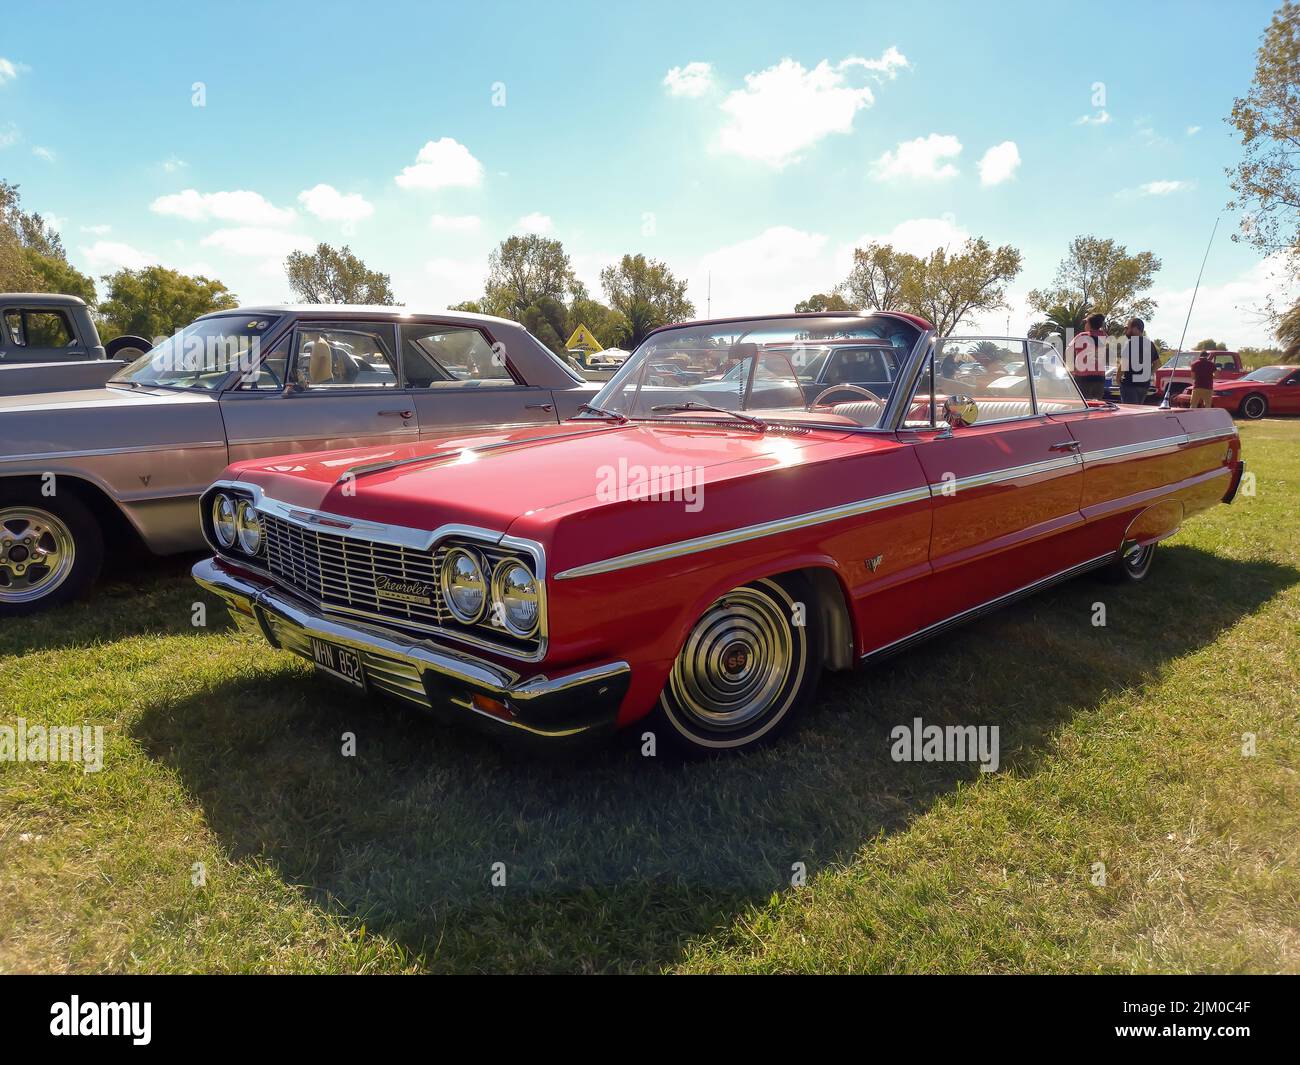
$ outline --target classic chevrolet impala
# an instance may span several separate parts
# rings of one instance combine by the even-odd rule
[[[1016,338],[936,339],[926,321],[903,314],[815,314],[678,324],[652,333],[584,412],[558,426],[463,433],[429,441],[235,463],[202,498],[204,527],[216,555],[193,570],[199,583],[226,602],[235,620],[357,690],[399,697],[507,733],[553,740],[598,735],[639,722],[697,752],[745,748],[776,736],[810,702],[822,669],[851,669],[1016,598],[1096,567],[1132,583],[1148,576],[1157,544],[1197,511],[1232,499],[1243,471],[1237,435],[1227,411],[1122,408],[1083,400],[1051,347]],[[832,383],[810,397],[800,367],[842,348],[868,363],[872,381]]]

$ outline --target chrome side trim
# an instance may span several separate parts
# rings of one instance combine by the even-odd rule
[[[226,442],[222,440],[191,443],[155,444],[69,451],[61,451],[7,455],[0,458],[5,463],[25,461],[41,461],[156,452],[162,449],[197,449],[226,448]]]
[[[1082,461],[1076,453],[1066,456],[980,474],[971,475],[946,482],[930,482],[931,495],[948,495],[958,491],[1007,481],[1043,473],[1052,473],[1081,466]]]
[[[1217,429],[1185,434],[1189,443],[1200,443],[1220,439],[1235,438],[1239,436],[1236,426],[1223,429]]]
[[[874,497],[824,509],[637,551],[570,568],[554,575],[555,580],[571,579],[630,568],[778,534],[800,528],[822,524],[898,506],[929,500],[931,493],[928,485]]]
[[[1117,557],[1117,552],[1109,552],[1025,585],[1014,590],[952,615],[906,636],[863,654],[858,661],[864,662],[902,651],[907,647],[949,628],[963,623],[979,615],[993,610],[1014,600],[1034,593],[1106,564]]]
[[[1176,449],[1187,444],[1188,440],[1187,433],[1178,435],[1087,452],[1083,454],[1084,462],[1102,461],[1150,452],[1164,451]]]

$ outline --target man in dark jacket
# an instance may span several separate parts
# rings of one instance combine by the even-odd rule
[[[1202,351],[1200,355],[1191,365],[1191,372],[1193,380],[1189,408],[1207,407],[1212,407],[1213,385],[1215,370],[1215,363],[1209,351]]]
[[[1120,402],[1126,404],[1145,404],[1149,384],[1155,369],[1159,364],[1159,357],[1152,342],[1144,336],[1144,320],[1134,317],[1129,320],[1124,330],[1126,339],[1116,370]]]

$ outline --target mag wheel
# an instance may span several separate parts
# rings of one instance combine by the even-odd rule
[[[1135,583],[1143,581],[1147,577],[1152,565],[1157,545],[1153,543],[1144,546],[1130,545],[1122,551],[1119,557],[1110,567],[1108,576],[1120,583]]]
[[[679,746],[696,753],[748,748],[775,737],[813,697],[821,666],[821,644],[817,613],[808,584],[797,578],[758,581],[732,590],[711,604],[689,632],[661,695],[656,715]]]
[[[0,498],[0,617],[31,613],[72,599],[85,590],[98,574],[103,554],[102,536],[93,515],[75,498],[65,497],[56,500],[43,501],[39,504]]]
[[[1244,418],[1251,420],[1258,420],[1266,415],[1268,407],[1266,396],[1256,393],[1248,396],[1241,402],[1240,413]]]

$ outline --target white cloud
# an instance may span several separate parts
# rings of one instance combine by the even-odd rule
[[[704,95],[713,85],[713,71],[710,63],[697,61],[689,63],[682,67],[672,67],[664,77],[663,82],[670,95],[681,97],[698,97]]]
[[[191,188],[175,194],[164,195],[154,200],[150,209],[157,214],[178,217],[192,221],[217,220],[248,226],[274,226],[291,222],[297,216],[291,208],[277,208],[259,194],[248,190],[224,191],[203,194]]]
[[[488,266],[486,255],[480,257],[460,258],[438,257],[424,263],[423,274],[417,281],[409,283],[396,283],[396,288],[407,303],[414,307],[437,309],[481,297]]]
[[[112,229],[111,225],[105,224],[99,224],[95,225],[85,226],[80,227],[83,232],[98,236],[103,236],[109,233]]]
[[[54,151],[44,146],[35,146],[32,150],[33,155],[47,162],[52,163],[56,161],[56,155]]]
[[[151,252],[140,250],[127,243],[100,240],[80,249],[81,256],[88,264],[92,273],[108,273],[124,268],[134,270],[156,264],[159,258]]]
[[[200,240],[201,245],[219,249],[236,255],[266,257],[272,259],[282,259],[292,251],[309,249],[314,246],[310,238],[272,228],[249,226],[219,229]]]
[[[165,173],[174,173],[189,166],[187,162],[174,156],[164,161],[161,165]]]
[[[767,229],[755,237],[718,249],[703,256],[689,276],[690,294],[699,316],[705,316],[711,275],[712,313],[714,317],[792,310],[796,302],[837,283],[842,277],[831,275],[831,266],[826,255],[827,239],[825,235],[802,231],[786,225],[777,225]]]
[[[1202,338],[1212,336],[1225,342],[1233,349],[1248,346],[1277,346],[1264,312],[1265,300],[1271,295],[1282,307],[1290,305],[1296,296],[1287,283],[1289,275],[1282,257],[1266,257],[1233,278],[1217,284],[1202,283],[1196,296],[1187,331],[1186,343],[1190,345]],[[1193,292],[1193,284],[1199,261],[1191,261],[1180,271],[1189,283],[1183,288],[1157,288],[1151,293],[1158,305],[1157,313],[1148,320],[1148,332],[1172,344],[1178,343]]]
[[[371,216],[374,212],[374,206],[358,193],[343,194],[330,185],[322,183],[300,193],[297,199],[307,212],[325,221],[342,223],[346,226],[350,226]]]
[[[1093,113],[1085,114],[1076,119],[1074,125],[1103,125],[1108,124],[1112,121],[1112,117],[1107,110],[1102,109]]]
[[[957,224],[951,214],[937,218],[917,218],[900,222],[889,232],[876,235],[869,234],[860,237],[852,247],[861,247],[870,242],[892,245],[896,250],[918,256],[924,256],[939,248],[958,250],[970,237],[969,232]]]
[[[9,122],[4,126],[0,128],[0,149],[5,149],[17,143],[22,138],[18,128],[13,122]]]
[[[429,223],[431,229],[440,232],[477,232],[481,226],[481,218],[476,215],[467,215],[459,216],[438,214],[434,213],[430,218]]]
[[[1162,196],[1171,194],[1189,187],[1189,182],[1181,180],[1158,180],[1143,184],[1139,188],[1140,194],[1148,196]]]
[[[1015,141],[1005,141],[989,148],[978,162],[981,184],[985,186],[995,186],[1013,178],[1022,161]]]
[[[446,187],[476,187],[481,183],[484,171],[482,163],[472,155],[466,147],[450,137],[444,137],[436,141],[429,141],[420,150],[414,165],[406,167],[394,179],[401,188],[434,190]]]
[[[1201,126],[1197,125],[1191,125],[1186,128],[1186,136],[1194,136],[1201,130]]]
[[[956,136],[933,133],[928,136],[899,143],[895,151],[886,151],[874,164],[874,175],[881,180],[946,180],[957,176],[959,171],[952,163],[944,161],[960,155],[963,147]]]
[[[6,58],[0,56],[0,85],[4,85],[8,82],[16,79],[21,71],[28,69],[21,64],[17,64]]]
[[[879,80],[893,79],[909,63],[896,48],[888,48],[878,60],[849,57],[834,65],[825,59],[809,71],[794,59],[784,58],[776,65],[745,77],[745,88],[730,92],[720,107],[728,118],[718,137],[721,149],[780,169],[800,160],[802,153],[831,133],[848,134],[858,111],[874,104],[874,95],[869,87],[849,84],[848,75],[855,70],[867,70]]]
[[[554,229],[554,223],[550,216],[537,212],[533,212],[518,219],[515,225],[516,229],[524,232],[540,234],[551,233]]]

